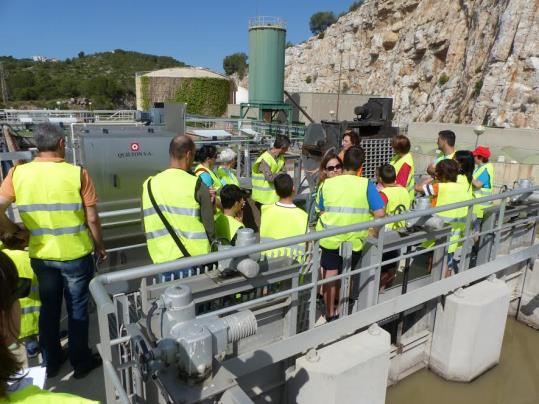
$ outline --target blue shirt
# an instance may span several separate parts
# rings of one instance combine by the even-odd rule
[[[481,182],[483,184],[482,188],[487,188],[487,189],[491,188],[490,183],[490,177],[487,170],[485,169],[479,176],[477,179],[477,181]]]
[[[376,188],[375,184],[369,180],[368,184],[367,193],[367,197],[370,211],[374,211],[385,208],[384,202]],[[319,192],[319,202],[318,206],[319,210],[323,211],[324,207],[323,194]]]
[[[213,186],[213,182],[214,182],[209,173],[204,172],[199,175],[199,176],[205,185],[209,188]]]

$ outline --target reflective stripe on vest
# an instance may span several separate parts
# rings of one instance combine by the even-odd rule
[[[197,217],[200,215],[200,209],[193,209],[181,208],[160,204],[157,205],[162,212],[166,212],[171,214],[188,216]],[[143,215],[146,216],[157,214],[155,209],[152,205],[151,207],[143,210]]]
[[[44,204],[22,205],[18,204],[17,206],[19,211],[22,212],[47,211],[75,211],[83,209],[83,203],[62,203],[64,204],[56,203],[51,204]]]
[[[61,261],[77,259],[89,254],[94,247],[87,226],[81,194],[81,168],[64,162],[52,162],[40,161],[21,165],[14,170],[13,181],[17,205],[23,222],[30,233],[29,249],[30,257],[34,258]]]
[[[240,185],[239,181],[237,177],[231,169],[224,167],[219,167],[217,171],[217,175],[219,179],[227,185],[235,185],[239,187]]]
[[[209,241],[200,217],[200,206],[195,197],[195,191],[198,177],[179,169],[167,169],[153,177],[151,184],[154,197],[163,214],[174,229],[187,250],[192,256],[205,254],[210,251]],[[181,252],[154,209],[147,192],[147,180],[143,183],[142,196],[142,210],[144,217],[144,226],[148,251],[154,263],[168,262],[183,257]],[[176,192],[170,192],[172,188]]]
[[[407,189],[401,186],[391,186],[383,188],[381,192],[386,196],[388,201],[385,210],[386,215],[390,215],[397,214],[396,211],[398,207],[402,205],[405,210],[409,210],[411,202],[409,196]],[[386,225],[386,229],[393,230],[404,227],[406,223],[403,221],[399,221]]]
[[[206,167],[202,164],[200,164],[196,166],[195,170],[195,174],[198,178],[202,173],[207,173],[211,178],[213,182],[210,188],[212,188],[215,190],[219,190],[222,186],[221,182],[214,172],[210,169]]]
[[[193,239],[193,240],[200,239],[207,239],[207,234],[204,232],[190,232],[182,231],[179,229],[175,229],[178,236],[182,238]],[[157,231],[147,232],[145,233],[147,240],[165,236],[170,234],[166,228]]]
[[[49,235],[58,236],[79,233],[86,230],[87,228],[85,224],[75,226],[71,227],[67,227],[55,229],[45,228],[38,228],[30,229],[30,234],[33,236],[38,236]]]
[[[473,179],[478,179],[482,173],[486,170],[489,176],[489,188],[483,187],[479,189],[474,188],[473,193],[474,198],[479,198],[492,195],[493,189],[494,169],[492,163],[486,163],[476,168],[473,175]],[[474,205],[474,213],[478,218],[482,219],[484,216],[484,209],[493,205],[493,201]]]
[[[453,182],[449,182],[447,183],[439,183],[438,188],[437,207],[443,206],[459,202],[470,200],[471,196],[468,190],[467,185]],[[463,207],[443,212],[439,212],[437,215],[450,225],[452,229],[450,240],[454,241],[462,237],[462,234],[464,234],[468,212],[468,207]],[[448,250],[449,253],[454,253],[458,247],[462,245],[462,242],[455,242],[449,245]]]
[[[415,167],[413,158],[410,152],[402,156],[396,155],[391,159],[390,163],[395,169],[397,175],[402,167],[405,163],[410,166],[410,170],[406,185],[406,189],[408,190],[409,194],[410,200],[413,200],[415,195],[415,189],[414,191],[415,181],[414,177],[415,173]]]
[[[368,179],[351,175],[343,175],[326,179],[319,190],[324,201],[324,210],[321,214],[316,226],[317,231],[341,227],[373,220],[370,213],[367,195]],[[369,231],[363,230],[333,236],[321,239],[319,244],[323,247],[329,249],[338,249],[343,242],[350,241],[354,252],[362,250],[363,244],[363,239],[367,237]]]
[[[284,166],[284,156],[279,156],[276,161],[273,156],[267,151],[266,151],[256,160],[252,168],[251,176],[252,184],[252,199],[257,202],[269,205],[278,201],[279,199],[274,189],[273,183],[266,181],[264,175],[259,170],[260,163],[263,161],[267,163],[272,174],[277,174]]]
[[[32,269],[28,252],[20,250],[1,249],[12,261],[16,266],[19,277],[29,279],[31,280],[31,286],[29,296],[19,299],[21,310],[20,329],[19,338],[25,338],[39,333],[39,318],[41,303],[39,297],[39,289],[37,281],[37,278]]]
[[[262,206],[261,211],[260,239],[266,241],[282,239],[306,234],[308,226],[308,216],[306,212],[297,207],[290,207],[275,204]],[[292,257],[301,262],[303,261],[302,255],[305,253],[305,243],[264,251],[263,254],[271,257],[286,256]]]

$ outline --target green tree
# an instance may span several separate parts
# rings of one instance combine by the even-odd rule
[[[245,53],[241,52],[242,53],[236,53],[226,56],[223,60],[223,68],[226,74],[230,75],[237,72],[240,79],[244,77],[248,65],[247,62],[248,57]]]
[[[364,0],[357,0],[359,1],[354,1],[350,6],[348,11],[350,12],[354,11],[360,7],[363,4]]]
[[[312,33],[316,35],[326,30],[326,28],[336,22],[336,18],[333,12],[329,11],[321,11],[323,12],[318,12],[312,15],[310,19],[309,26]]]

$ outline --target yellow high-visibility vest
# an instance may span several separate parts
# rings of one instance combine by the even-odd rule
[[[233,217],[226,215],[221,212],[219,212],[215,221],[215,227],[216,237],[220,239],[225,239],[230,243],[235,236],[238,230],[244,227],[243,223]]]
[[[471,196],[466,185],[461,183],[451,182],[446,183],[438,183],[438,193],[436,207],[443,206],[459,202],[470,200]],[[463,237],[465,231],[467,214],[468,214],[468,206],[438,213],[437,215],[441,217],[447,223],[449,223],[453,230],[450,240],[457,240]],[[455,252],[458,247],[462,245],[462,242],[456,243],[451,243],[448,249],[449,254]]]
[[[372,220],[367,197],[368,179],[351,175],[342,175],[335,177],[326,179],[323,184],[320,191],[324,202],[324,209],[320,216],[316,225],[316,230],[319,231],[341,227]],[[368,236],[368,230],[362,230],[333,236],[321,239],[319,244],[323,247],[329,249],[338,249],[343,242],[351,242],[353,251],[357,252],[362,250],[363,246],[363,240]]]
[[[239,187],[240,187],[240,183],[237,177],[234,172],[230,169],[225,167],[219,167],[217,171],[217,175],[220,180],[222,185],[235,185]]]
[[[474,171],[473,178],[478,179],[482,173],[486,170],[490,178],[489,183],[489,187],[484,186],[478,190],[474,188],[473,193],[474,198],[478,198],[492,195],[493,191],[494,171],[493,165],[489,162],[476,167]],[[491,201],[486,203],[474,205],[474,213],[478,218],[482,219],[484,216],[484,209],[493,205]]]
[[[205,173],[209,174],[212,180],[212,185],[208,188],[212,188],[217,191],[222,187],[222,186],[221,182],[215,173],[210,169],[206,167],[202,164],[200,164],[196,166],[195,170],[195,174],[198,178],[202,173]]]
[[[279,204],[272,205],[266,205],[262,206],[261,211],[260,240],[264,242],[306,234],[308,225],[308,214],[300,208],[283,206]],[[297,245],[264,251],[263,254],[272,257],[285,255],[301,260],[305,252],[305,245],[303,243]]]
[[[170,235],[162,221],[153,207],[148,194],[147,182],[151,179],[151,188],[156,202],[163,214],[174,229],[190,255],[194,256],[210,253],[210,246],[204,226],[200,218],[200,206],[195,197],[195,191],[198,178],[180,169],[169,168],[153,177],[149,177],[143,184],[142,193],[142,202],[144,225],[148,251],[153,262],[158,263],[171,261],[184,256]]]
[[[81,168],[64,162],[32,162],[18,166],[13,172],[13,182],[16,198],[16,203],[23,222],[30,233],[29,250],[30,257],[47,260],[66,261],[80,258],[90,253],[93,249],[93,243],[87,227],[81,193]]]
[[[408,190],[409,194],[410,201],[414,200],[415,192],[414,188],[415,184],[415,178],[414,180],[415,168],[414,161],[410,152],[402,156],[396,155],[391,159],[390,163],[395,169],[397,175],[400,170],[405,163],[411,167],[408,177],[406,185],[406,189]]]
[[[411,204],[409,196],[407,189],[401,186],[392,186],[383,188],[380,192],[384,193],[388,200],[385,210],[386,216],[389,215],[398,214],[396,211],[399,206],[402,206],[404,210],[409,210]],[[401,228],[405,226],[405,221],[400,221],[385,225],[388,230],[395,230]]]
[[[0,399],[0,403],[5,404],[9,403],[18,404],[49,404],[53,403],[64,404],[99,404],[98,401],[89,400],[78,396],[66,393],[53,392],[41,389],[34,385],[30,385],[7,395],[7,399]]]
[[[19,337],[21,339],[30,336],[39,334],[39,318],[41,303],[39,297],[39,289],[36,276],[32,269],[28,252],[20,250],[1,249],[2,253],[3,252],[12,260],[16,267],[20,278],[26,278],[31,280],[31,285],[30,294],[26,297],[19,299],[21,310],[20,330]]]
[[[256,160],[252,168],[252,198],[253,200],[262,204],[272,204],[278,201],[279,198],[275,191],[273,183],[266,181],[263,173],[259,171],[259,166],[262,161],[266,162],[269,166],[272,173],[277,174],[284,166],[285,161],[283,156],[279,156],[276,160],[267,150]]]
[[[466,191],[470,199],[473,197],[473,188],[472,184],[468,182],[468,180],[466,176],[462,174],[458,174],[457,179],[457,183],[461,184],[466,187]]]

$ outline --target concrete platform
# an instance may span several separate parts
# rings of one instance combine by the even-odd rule
[[[106,403],[106,396],[103,379],[103,371],[102,367],[94,370],[83,379],[75,379],[73,376],[73,370],[68,360],[62,367],[57,377],[47,379],[45,388],[50,391],[70,393],[86,398]],[[97,353],[96,345],[99,340],[96,312],[90,313],[90,331],[89,336],[91,349]],[[29,360],[29,366],[38,366],[40,362],[39,358],[34,358]],[[67,329],[67,318],[62,317],[62,324],[61,329]],[[62,345],[67,345],[67,338],[62,341]]]
[[[461,289],[446,298],[444,303],[438,305],[431,349],[430,368],[445,379],[454,381],[469,382],[477,377],[487,370],[499,363],[503,337],[509,305],[510,291],[504,281],[494,278],[476,284],[465,289]]]
[[[289,382],[289,389],[288,402],[292,403],[359,404],[383,404],[385,400],[387,382],[389,370],[390,338],[389,333],[373,324],[368,330],[325,347],[297,359],[295,373]]]

